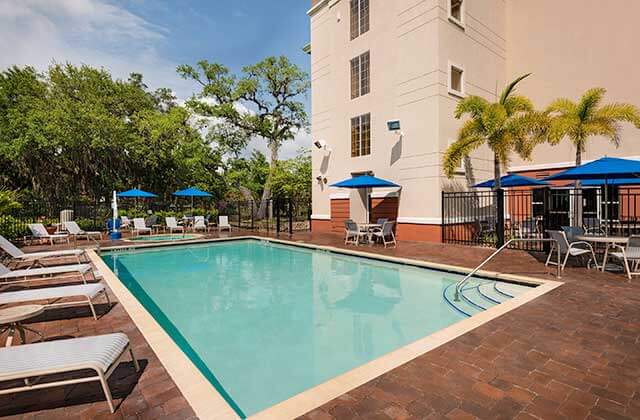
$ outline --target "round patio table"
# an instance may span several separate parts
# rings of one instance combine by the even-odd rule
[[[362,232],[366,232],[368,233],[367,238],[369,243],[373,242],[372,241],[372,235],[371,231],[376,228],[380,228],[383,226],[382,225],[375,223],[357,223],[358,229]]]
[[[0,309],[0,325],[7,325],[0,332],[8,331],[8,336],[4,347],[8,347],[12,345],[15,332],[16,329],[20,336],[22,344],[26,344],[26,330],[34,333],[41,337],[41,340],[44,340],[44,335],[40,332],[25,326],[21,322],[39,315],[44,312],[46,306],[40,305],[23,305],[21,306],[16,306],[4,309]]]
[[[609,248],[615,245],[625,245],[629,242],[629,237],[619,236],[595,235],[576,235],[575,239],[579,241],[583,241],[592,243],[596,243],[605,244],[605,252],[603,262],[607,260]],[[604,272],[606,267],[602,264],[601,270]]]

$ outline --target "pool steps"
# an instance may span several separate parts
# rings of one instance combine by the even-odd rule
[[[460,295],[460,299],[455,302],[455,283],[448,286],[443,290],[443,298],[452,309],[468,317],[515,297],[531,289],[531,287],[522,285],[503,282],[499,282],[485,279],[470,279],[465,283]]]

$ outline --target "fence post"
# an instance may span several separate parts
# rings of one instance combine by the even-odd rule
[[[288,199],[288,225],[289,235],[291,236],[293,232],[293,227],[292,222],[293,224],[292,209],[292,202],[290,196]]]
[[[445,243],[445,193],[443,190],[441,193],[441,243]]]
[[[254,204],[253,200],[250,201],[251,205],[251,230],[254,230]]]
[[[242,228],[241,221],[241,210],[240,201],[237,202],[238,220],[238,228],[240,229]]]
[[[276,198],[275,201],[274,210],[276,214],[276,235],[279,236],[280,234],[280,202],[279,198]]]
[[[496,191],[496,204],[497,208],[496,221],[496,227],[497,239],[496,248],[499,248],[504,245],[505,240],[504,233],[504,190],[501,188]]]
[[[307,204],[307,214],[309,229],[310,233],[312,230],[312,217],[311,219],[312,213],[312,204],[313,203],[309,202]]]

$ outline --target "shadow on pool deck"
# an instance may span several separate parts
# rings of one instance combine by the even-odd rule
[[[640,418],[640,280],[627,281],[621,274],[603,273],[578,267],[569,267],[564,274],[561,287],[343,395],[304,416],[308,419],[469,418],[504,419],[562,418],[625,419]],[[86,316],[34,324],[56,334],[80,336],[122,330],[129,335],[139,356],[150,362],[114,416],[110,415],[103,399],[76,400],[78,405],[63,406],[49,405],[58,408],[41,411],[40,399],[65,399],[65,394],[52,390],[52,396],[34,392],[30,400],[34,404],[27,416],[105,418],[141,417],[154,418],[168,415],[172,418],[190,418],[193,413],[135,326],[119,304],[98,321]],[[491,253],[491,249],[403,241],[395,248],[361,246],[358,250],[473,268]],[[533,256],[519,251],[508,251],[486,266],[488,270],[552,279],[553,268],[545,268],[538,255]],[[342,238],[338,235],[301,233],[291,239],[344,248]],[[9,411],[15,405],[9,397],[1,397],[0,407]],[[220,235],[226,237],[240,235],[244,232]],[[101,247],[112,243],[104,240]],[[50,247],[31,247],[35,250]]]

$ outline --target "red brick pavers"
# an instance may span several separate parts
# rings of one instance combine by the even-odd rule
[[[365,419],[440,418],[458,419],[485,418],[533,419],[537,418],[598,419],[640,418],[640,280],[628,281],[621,275],[568,267],[562,279],[563,286],[341,396],[304,416],[305,419]],[[160,417],[187,418],[193,415],[179,392],[122,308],[118,304],[96,324],[88,315],[36,325],[64,334],[84,335],[123,330],[131,337],[141,358],[149,362],[137,380],[129,367],[124,366],[121,375],[122,388],[132,387],[115,417]],[[487,249],[401,241],[397,248],[358,247],[359,250],[464,266],[472,268],[492,252]],[[0,398],[0,410],[9,410],[27,406],[25,418],[38,415],[43,418],[68,417],[81,413],[86,417],[101,415],[109,418],[105,402],[99,397],[89,404],[78,398],[65,407],[37,405],[39,401],[53,400],[62,401],[75,395],[67,390],[56,397],[33,393],[28,399],[35,407],[15,399]],[[541,262],[524,252],[508,251],[485,268],[491,270],[554,279]],[[344,248],[340,236],[325,234],[297,234],[291,239]],[[83,389],[85,400],[92,393]]]

